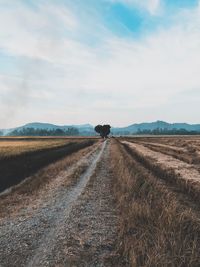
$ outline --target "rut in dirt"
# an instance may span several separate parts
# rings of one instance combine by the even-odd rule
[[[34,265],[37,266],[77,266],[94,267],[125,266],[121,258],[119,262],[119,256],[116,251],[118,223],[118,214],[115,208],[114,199],[112,195],[112,174],[109,170],[109,162],[110,158],[109,149],[109,145],[106,145],[103,155],[97,165],[95,172],[91,177],[84,191],[76,203],[73,210],[70,214],[69,218],[66,222],[67,226],[60,230],[55,241],[54,247],[45,256],[44,254],[40,260],[40,265]],[[47,262],[51,256],[52,262]]]
[[[3,234],[0,239],[0,255],[1,261],[0,266],[4,267],[21,266],[111,266],[116,258],[116,254],[115,247],[117,235],[118,217],[117,213],[114,207],[114,200],[112,196],[112,175],[109,170],[109,148],[110,144],[106,141],[102,145],[100,152],[93,158],[89,167],[86,171],[80,178],[76,185],[57,194],[57,198],[53,199],[50,204],[40,210],[30,218],[20,222],[20,219],[16,222],[11,221],[1,227]],[[10,244],[7,243],[10,239]]]

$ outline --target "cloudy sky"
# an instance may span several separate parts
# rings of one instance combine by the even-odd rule
[[[200,123],[200,0],[0,0],[0,1],[0,128],[11,127],[34,121],[49,122],[58,124],[107,123],[116,126],[124,126],[136,122],[163,120],[170,122],[181,122]]]

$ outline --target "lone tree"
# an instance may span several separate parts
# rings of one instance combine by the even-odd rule
[[[97,133],[99,133],[102,138],[108,138],[108,136],[110,133],[111,126],[109,125],[102,125],[104,126],[100,125],[98,125],[94,128]]]

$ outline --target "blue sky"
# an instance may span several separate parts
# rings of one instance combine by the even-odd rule
[[[199,123],[200,79],[199,75],[200,63],[200,0],[65,0],[0,0],[0,128],[11,127],[34,121],[50,122],[59,124],[106,123],[117,126],[124,126],[135,122],[161,120],[165,120],[170,122],[183,121],[194,123]]]

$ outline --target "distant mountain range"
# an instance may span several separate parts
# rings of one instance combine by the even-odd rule
[[[129,126],[120,128],[113,128],[113,131],[116,135],[116,133],[120,133],[125,134],[129,132],[134,134],[139,132],[140,130],[141,132],[147,130],[152,131],[158,129],[166,130],[168,131],[176,129],[177,130],[181,130],[183,129],[187,131],[195,131],[200,132],[200,124],[196,124],[180,123],[169,123],[162,121],[158,121],[154,122],[146,123],[133,124]]]
[[[89,135],[94,135],[95,133],[92,125],[88,124],[78,125],[66,125],[62,126],[48,123],[35,122],[33,123],[29,123],[25,125],[19,127],[7,129],[4,129],[0,130],[2,133],[3,131],[3,135],[9,135],[12,131],[17,130],[19,131],[25,129],[32,128],[36,130],[38,129],[47,130],[53,130],[57,129],[66,130],[69,128],[75,128],[79,130],[80,135],[86,136]]]
[[[129,126],[125,127],[112,127],[111,132],[113,133],[111,134],[122,135],[135,134],[139,132],[148,131],[152,131],[158,129],[166,130],[168,131],[176,129],[177,130],[181,130],[183,129],[187,131],[193,131],[200,132],[200,124],[177,123],[169,123],[162,121],[158,121],[154,122],[146,123],[133,124]],[[35,122],[33,123],[29,123],[25,125],[18,127],[10,129],[4,129],[0,130],[3,134],[3,135],[7,135],[10,133],[14,130],[21,130],[29,128],[39,129],[52,130],[57,129],[66,130],[69,128],[75,128],[79,130],[79,134],[83,136],[88,136],[95,135],[94,127],[90,124],[76,125],[68,125],[62,126],[46,123]]]

